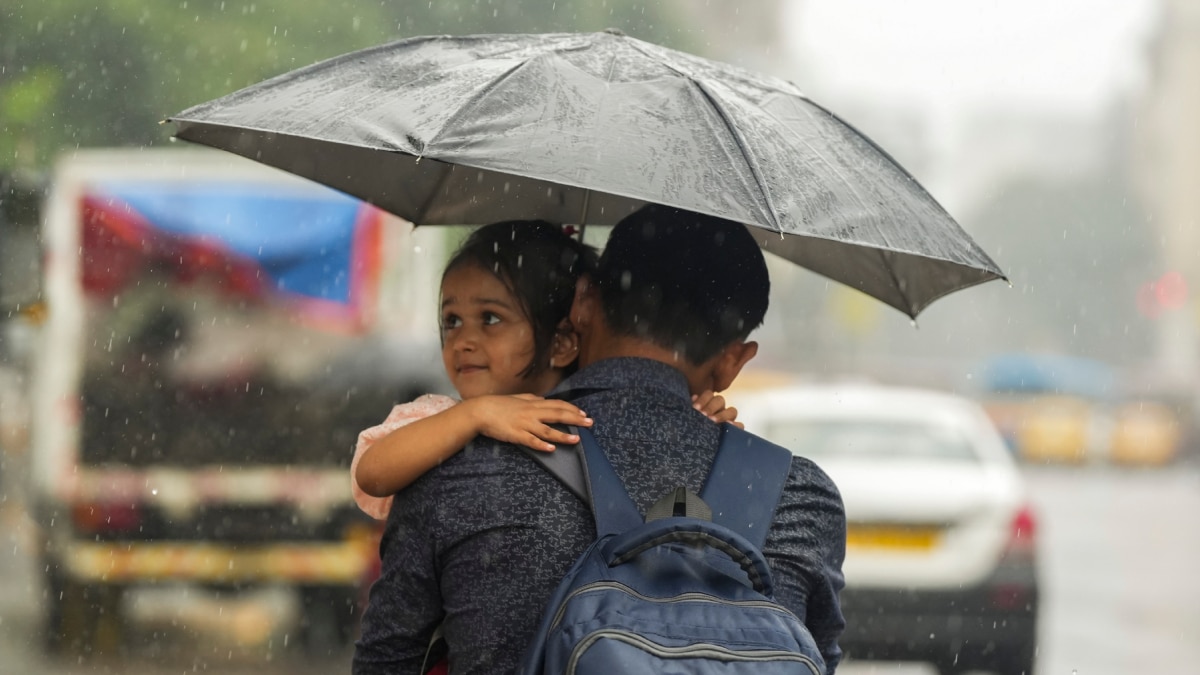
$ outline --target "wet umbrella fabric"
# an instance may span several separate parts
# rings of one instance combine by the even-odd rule
[[[271,79],[175,115],[176,137],[240,154],[347,192],[417,224],[478,224],[513,218],[540,218],[565,223],[611,224],[646,202],[660,203],[747,223],[764,249],[867,293],[913,317],[934,300],[950,292],[1003,276],[998,267],[911,175],[871,141],[787,82],[613,33],[605,33],[418,37],[348,54]]]

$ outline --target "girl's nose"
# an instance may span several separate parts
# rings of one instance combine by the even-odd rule
[[[452,348],[457,352],[474,351],[477,345],[476,337],[473,331],[464,328],[457,331],[451,343]]]

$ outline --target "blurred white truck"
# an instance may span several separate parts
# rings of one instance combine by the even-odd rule
[[[187,584],[217,594],[270,585],[297,589],[302,610],[294,639],[316,651],[337,648],[355,637],[362,583],[377,559],[376,526],[357,511],[351,499],[347,471],[358,430],[383,420],[393,403],[447,387],[437,354],[436,285],[445,230],[422,231],[331,190],[222,152],[173,149],[79,151],[61,160],[52,178],[43,214],[45,320],[33,367],[31,501],[43,540],[47,646],[51,651],[87,654],[121,648],[131,589]]]

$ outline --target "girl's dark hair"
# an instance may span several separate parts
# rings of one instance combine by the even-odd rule
[[[565,233],[561,227],[542,220],[513,220],[489,224],[474,231],[451,257],[443,273],[443,278],[453,270],[472,265],[495,275],[513,295],[533,329],[534,341],[534,357],[521,375],[525,377],[535,376],[549,367],[549,352],[560,322],[569,315],[577,280],[583,275],[590,275],[595,270],[598,256],[595,250]]]

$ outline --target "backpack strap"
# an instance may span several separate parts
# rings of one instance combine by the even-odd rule
[[[711,510],[711,521],[738,532],[761,550],[790,469],[792,454],[789,450],[729,424],[723,424],[716,458],[700,497]],[[582,444],[571,446],[559,445],[555,451],[549,453],[523,448],[525,452],[592,509],[599,535],[623,532],[642,523],[643,519],[590,430],[570,426],[569,432],[580,436]],[[692,512],[690,504],[687,515],[706,519],[707,513]],[[604,504],[605,508],[597,510],[596,503]]]
[[[571,493],[590,506],[592,502],[580,445],[567,445],[557,444],[555,450],[551,452],[538,451],[521,445],[521,450],[563,484]],[[569,433],[579,435],[578,429],[572,426],[567,428]]]
[[[592,433],[588,428],[579,428],[575,431],[580,437],[584,460],[583,467],[591,499],[591,505],[595,521],[598,539],[607,535],[622,533],[640,525],[644,522],[641,514]]]
[[[711,507],[713,522],[738,532],[757,548],[762,548],[790,470],[792,454],[789,450],[725,422],[722,426],[721,440],[712,469],[700,497]]]
[[[589,429],[570,426],[567,431],[580,437],[582,443],[574,445],[557,445],[553,452],[541,452],[522,447],[523,451],[590,507],[594,517],[598,536],[623,532],[642,523],[643,518]]]
[[[521,450],[544,468],[557,479],[574,495],[590,506],[592,502],[591,495],[587,480],[581,447],[577,445],[565,445],[557,444],[555,450],[547,453],[520,446]],[[603,388],[585,387],[551,392],[545,397],[571,402],[578,397],[605,391]],[[575,426],[550,425],[574,435],[579,435],[579,431]]]

